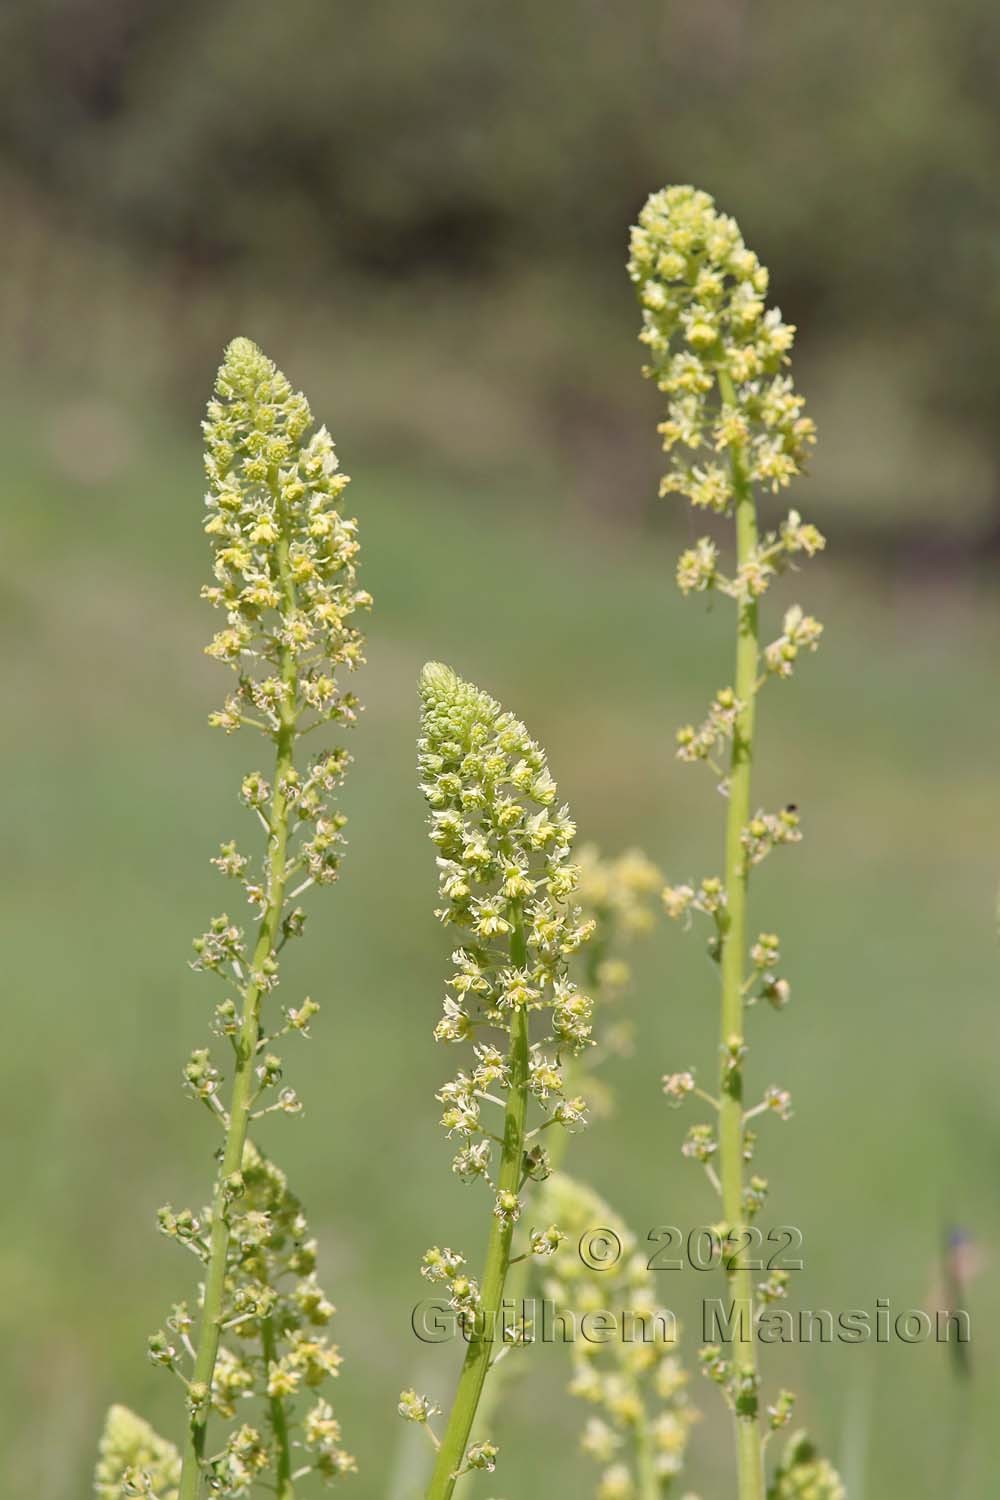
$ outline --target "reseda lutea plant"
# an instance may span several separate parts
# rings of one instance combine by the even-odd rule
[[[431,811],[431,838],[439,853],[440,921],[463,932],[436,1036],[445,1043],[471,1046],[472,1058],[440,1092],[445,1130],[461,1142],[452,1167],[463,1180],[484,1182],[492,1201],[487,1251],[481,1280],[468,1275],[464,1255],[435,1246],[424,1255],[423,1276],[447,1288],[451,1305],[466,1321],[468,1348],[453,1403],[440,1438],[431,1425],[435,1409],[427,1397],[405,1390],[400,1399],[400,1414],[425,1425],[438,1450],[427,1500],[449,1500],[460,1475],[476,1469],[493,1470],[498,1449],[490,1437],[469,1443],[484,1385],[496,1352],[504,1292],[525,1183],[549,1172],[542,1134],[551,1125],[573,1130],[584,1121],[585,1100],[566,1094],[559,1054],[572,1054],[589,1043],[592,1004],[569,977],[569,961],[594,930],[574,902],[579,872],[569,859],[575,829],[566,806],[556,807],[557,789],[542,751],[518,720],[482,691],[439,663],[430,663],[421,676],[422,722],[418,765]],[[554,1254],[565,1236],[555,1224],[531,1232],[525,1253],[543,1258]],[[529,1106],[535,1103],[539,1122],[529,1128]],[[496,1113],[497,1132],[484,1119],[484,1110]]]
[[[756,1353],[753,1279],[738,1251],[747,1243],[744,1230],[764,1205],[768,1181],[746,1171],[756,1144],[750,1121],[768,1111],[787,1119],[791,1104],[786,1090],[772,1086],[754,1107],[745,1106],[746,1009],[764,998],[779,1010],[788,1001],[788,984],[776,974],[780,942],[772,932],[748,939],[747,897],[750,873],[775,847],[799,841],[799,814],[791,805],[774,812],[750,809],[756,702],[766,682],[790,676],[802,651],[816,649],[822,627],[796,605],[786,611],[779,636],[761,651],[758,604],[774,579],[800,556],[811,557],[825,545],[822,535],[793,509],[775,531],[759,533],[756,488],[779,491],[800,471],[815,430],[785,368],[795,333],[775,308],[765,308],[769,274],[743,240],[734,220],[718,213],[710,196],[689,187],[672,187],[649,197],[632,232],[629,271],[642,305],[642,340],[650,354],[645,373],[667,397],[667,415],[658,428],[670,460],[660,494],[681,493],[697,508],[734,520],[735,568],[723,573],[718,544],[706,534],[678,560],[677,581],[683,594],[716,592],[732,598],[735,608],[735,679],[717,692],[702,723],[677,732],[681,760],[706,763],[715,773],[725,796],[724,872],[693,885],[668,886],[663,897],[671,917],[705,914],[713,926],[710,948],[721,975],[720,1069],[717,1098],[697,1088],[691,1069],[667,1075],[664,1090],[675,1103],[694,1093],[711,1106],[717,1121],[692,1126],[682,1150],[703,1166],[722,1203],[724,1259],[736,1314],[733,1348],[703,1350],[706,1372],[720,1385],[735,1415],[740,1500],[764,1500],[764,1430],[787,1423],[793,1398],[784,1391],[762,1412]],[[763,1302],[784,1295],[780,1272],[757,1289]]]
[[[256,862],[227,841],[213,863],[240,886],[252,912],[251,930],[224,913],[195,944],[196,968],[216,975],[226,988],[210,1022],[226,1060],[205,1046],[194,1051],[183,1073],[188,1091],[206,1105],[222,1135],[210,1206],[202,1211],[161,1209],[160,1230],[194,1255],[201,1280],[197,1307],[180,1302],[148,1344],[151,1359],[176,1376],[184,1413],[184,1437],[180,1453],[123,1407],[112,1407],[102,1442],[96,1486],[98,1496],[138,1495],[163,1500],[247,1495],[256,1485],[291,1500],[299,1477],[314,1473],[328,1481],[355,1469],[324,1391],[341,1358],[323,1331],[335,1311],[316,1280],[317,1246],[283,1174],[248,1137],[253,1122],[273,1112],[295,1115],[301,1107],[274,1047],[285,1036],[306,1036],[319,1007],[311,998],[286,1007],[277,1000],[280,952],[304,928],[305,914],[296,899],[311,887],[337,879],[345,818],[330,804],[350,762],[342,747],[301,754],[302,737],[326,725],[351,726],[358,703],[336,676],[361,664],[363,640],[352,618],[372,602],[356,578],[357,524],[338,510],[345,485],[327,429],[313,430],[309,404],[252,342],[239,338],[228,347],[204,425],[209,486],[207,531],[215,551],[215,582],[202,593],[227,618],[207,652],[234,669],[236,686],[210,721],[230,734],[248,726],[263,735],[272,764],[243,778],[242,799],[263,832],[264,853]]]

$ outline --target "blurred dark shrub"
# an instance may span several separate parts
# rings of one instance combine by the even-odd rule
[[[999,489],[997,327],[1000,310],[1000,199],[995,185],[1000,123],[995,103],[1000,11],[987,0],[844,1],[840,5],[796,6],[776,0],[631,0],[505,0],[362,0],[216,0],[209,6],[188,0],[21,0],[0,14],[0,103],[6,167],[48,195],[74,220],[131,247],[202,269],[316,283],[342,269],[397,283],[437,272],[484,287],[529,265],[584,278],[600,299],[621,276],[625,227],[648,189],[669,180],[697,180],[733,211],[775,275],[781,301],[823,363],[837,399],[894,428],[895,447],[912,455],[896,485],[924,487],[923,509],[947,506],[949,488],[975,495],[978,514]],[[865,369],[857,391],[844,367]]]

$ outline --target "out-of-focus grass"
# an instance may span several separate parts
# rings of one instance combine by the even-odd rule
[[[175,1298],[190,1294],[193,1264],[155,1236],[152,1213],[162,1200],[198,1205],[208,1186],[211,1123],[180,1096],[180,1064],[204,1038],[214,987],[185,968],[190,938],[233,897],[207,865],[218,841],[244,828],[235,788],[261,750],[246,737],[225,740],[202,727],[226,677],[199,655],[211,623],[196,596],[207,566],[199,530],[197,444],[140,430],[100,483],[77,470],[72,441],[26,418],[3,433],[7,540],[3,549],[5,890],[0,912],[9,1026],[2,1054],[6,1208],[0,1255],[4,1493],[61,1500],[86,1494],[95,1438],[105,1404],[123,1398],[175,1434],[179,1391],[144,1363],[143,1341]],[[352,843],[341,886],[314,904],[309,938],[291,958],[283,988],[324,1004],[312,1045],[288,1048],[287,1069],[309,1104],[304,1122],[278,1122],[266,1137],[311,1208],[345,1357],[338,1409],[363,1470],[353,1494],[383,1496],[397,1438],[396,1393],[411,1381],[447,1398],[453,1353],[420,1347],[408,1327],[422,1249],[439,1240],[479,1255],[484,1200],[452,1179],[432,1097],[450,1064],[431,1039],[449,943],[431,917],[435,880],[414,781],[415,676],[427,656],[448,659],[517,710],[544,742],[583,833],[610,848],[638,841],[678,879],[717,869],[720,806],[708,779],[673,762],[671,735],[728,678],[729,611],[678,600],[672,585],[674,543],[561,531],[566,497],[536,492],[444,493],[429,480],[356,465],[367,584],[376,596],[355,765],[344,797]],[[1000,1235],[995,999],[1000,969],[992,913],[1000,864],[995,604],[837,568],[835,518],[817,516],[833,534],[833,555],[791,585],[829,626],[821,654],[764,701],[759,800],[800,804],[807,842],[764,866],[755,892],[755,920],[782,933],[795,995],[787,1015],[755,1014],[750,1076],[793,1089],[795,1121],[761,1130],[760,1164],[774,1184],[767,1220],[802,1226],[807,1268],[792,1291],[800,1306],[873,1309],[878,1296],[900,1309],[927,1301],[942,1227],[952,1217],[988,1246]],[[804,1417],[834,1456],[848,1444],[871,1496],[983,1495],[992,1471],[983,1427],[997,1390],[995,1278],[984,1276],[973,1290],[972,1380],[957,1390],[942,1347],[798,1347],[765,1355],[765,1380],[798,1388]],[[578,1142],[571,1159],[644,1232],[656,1224],[699,1225],[716,1217],[699,1175],[677,1157],[684,1121],[664,1108],[657,1079],[666,1066],[713,1066],[716,996],[698,937],[663,930],[641,960],[636,1058],[616,1066],[619,1115]],[[559,1352],[546,1349],[497,1430],[504,1471],[469,1493],[566,1496],[587,1491],[575,1438],[584,1413],[557,1398]],[[707,1496],[727,1493],[728,1435],[713,1392],[695,1380],[707,1416],[696,1436],[691,1482]],[[692,1270],[664,1274],[663,1297],[687,1312],[719,1286]],[[953,1446],[964,1454],[964,1490],[946,1469]]]

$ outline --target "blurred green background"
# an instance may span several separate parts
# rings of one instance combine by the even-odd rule
[[[830,537],[829,553],[786,588],[827,623],[821,654],[764,703],[759,800],[800,804],[807,842],[767,865],[756,887],[754,919],[783,933],[794,1002],[786,1015],[754,1014],[755,1076],[793,1090],[795,1121],[761,1134],[773,1219],[802,1226],[807,1266],[794,1291],[802,1307],[930,1306],[946,1226],[961,1224],[980,1248],[970,1378],[959,1381],[944,1347],[798,1347],[765,1357],[765,1379],[799,1389],[802,1416],[845,1471],[852,1499],[991,1495],[1000,1311],[995,896],[1000,866],[996,571],[1000,558],[1000,218],[996,68],[1000,13],[983,0],[801,7],[767,1],[404,4],[23,0],[0,11],[0,352],[5,539],[0,558],[6,670],[3,946],[9,1021],[0,1092],[8,1164],[0,1261],[2,1493],[62,1500],[86,1495],[102,1410],[119,1398],[176,1433],[176,1389],[144,1362],[144,1337],[190,1287],[189,1264],[154,1233],[157,1205],[202,1201],[213,1135],[178,1083],[186,1053],[203,1038],[214,987],[185,968],[189,940],[225,899],[207,859],[242,824],[235,789],[255,750],[204,728],[226,676],[200,655],[212,624],[196,595],[207,573],[197,421],[224,340],[241,331],[263,343],[331,426],[349,471],[375,610],[347,808],[352,845],[342,884],[322,900],[284,984],[324,1002],[315,1042],[287,1060],[309,1112],[266,1133],[319,1231],[345,1361],[338,1410],[363,1470],[353,1494],[386,1497],[399,1463],[395,1397],[404,1383],[448,1395],[452,1351],[421,1348],[408,1328],[420,1254],[433,1241],[475,1247],[483,1203],[453,1180],[433,1098],[449,1063],[431,1041],[449,943],[431,918],[435,878],[413,771],[416,671],[429,655],[451,661],[514,707],[543,741],[582,830],[610,851],[638,842],[676,879],[718,867],[719,804],[708,780],[674,762],[671,735],[729,675],[729,614],[675,596],[673,556],[692,532],[682,508],[657,502],[656,396],[640,382],[635,309],[623,268],[626,229],[649,189],[695,180],[739,218],[800,336],[795,370],[821,432],[812,477],[792,498]],[[635,1059],[614,1065],[619,1113],[578,1142],[571,1160],[639,1229],[714,1216],[700,1177],[677,1156],[684,1121],[663,1106],[663,1069],[713,1061],[716,996],[698,939],[662,927],[640,960]],[[558,1351],[539,1351],[499,1430],[504,1468],[468,1492],[524,1497],[588,1493],[575,1439],[584,1413],[561,1397]],[[708,1500],[731,1494],[728,1432],[713,1391],[694,1383],[706,1416],[695,1435],[690,1482]],[[663,1297],[683,1312],[715,1290],[692,1270],[664,1275]]]

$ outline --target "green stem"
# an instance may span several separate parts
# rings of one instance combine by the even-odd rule
[[[473,1442],[486,1438],[513,1374],[521,1368],[515,1358],[519,1351],[513,1347],[509,1347],[500,1365],[494,1361],[490,1379],[480,1396],[470,1437]],[[527,1297],[534,1258],[529,1255],[510,1266],[505,1282],[504,1295],[506,1303],[515,1309],[515,1316],[520,1317]]]
[[[513,1235],[513,1223],[492,1217],[481,1289],[481,1300],[446,1427],[426,1500],[450,1500],[464,1460],[491,1359],[495,1334],[498,1329]],[[528,1015],[524,1006],[517,1007],[512,1013],[509,1057],[510,1083],[505,1114],[502,1156],[497,1185],[498,1192],[518,1193],[521,1185],[524,1140],[528,1095],[529,1057]],[[511,963],[519,969],[526,963],[526,946],[522,925],[519,919],[511,938]]]
[[[662,1500],[662,1490],[656,1471],[647,1413],[644,1408],[640,1412],[636,1421],[634,1434],[639,1485],[639,1500]]]
[[[743,1093],[741,1065],[725,1066],[732,1048],[742,1048],[744,1036],[743,980],[747,937],[747,897],[749,869],[741,836],[750,819],[751,774],[759,648],[756,600],[748,597],[739,602],[734,690],[741,707],[734,725],[725,834],[726,921],[721,954],[721,1044],[723,1049],[719,1147],[723,1208],[726,1225],[737,1232],[744,1227],[743,1188]],[[752,1383],[752,1394],[737,1403],[738,1500],[764,1500],[763,1447],[758,1412],[757,1367],[751,1270],[741,1267],[728,1273],[736,1311],[733,1361],[738,1374]],[[756,504],[742,449],[730,449],[735,496],[737,567],[748,562],[757,544]],[[735,391],[728,372],[718,372],[719,391],[724,405],[736,405]]]
[[[495,1372],[479,1401],[472,1436],[475,1441],[486,1434],[487,1426],[500,1403],[512,1371],[519,1367],[511,1364],[509,1353]],[[599,969],[601,961],[610,945],[613,933],[613,921],[608,910],[603,910],[597,932],[586,948],[586,976],[590,993],[596,997],[599,990]],[[508,1303],[521,1310],[526,1299],[534,1262],[530,1254],[510,1269],[505,1288]],[[554,1173],[561,1170],[572,1135],[568,1130],[561,1129],[548,1135],[547,1152],[550,1171]],[[574,1095],[587,1075],[579,1059],[568,1055],[564,1062],[564,1088],[566,1097]]]
[[[486,1436],[488,1427],[503,1397],[512,1374],[521,1367],[511,1361],[514,1351],[510,1350],[492,1375],[479,1400],[472,1435],[474,1441]],[[504,1288],[507,1305],[515,1308],[520,1316],[527,1298],[531,1275],[536,1263],[530,1253],[510,1267]],[[549,1166],[552,1173],[560,1171],[572,1136],[568,1130],[561,1129],[545,1133],[552,1137],[548,1149]],[[573,1058],[567,1058],[564,1063],[564,1084],[566,1097],[572,1096],[576,1091],[576,1072]]]
[[[291,1476],[291,1448],[284,1397],[272,1395],[269,1399],[270,1416],[277,1452],[276,1475],[276,1490],[277,1500],[294,1500],[294,1488]],[[275,1361],[277,1356],[274,1328],[271,1318],[265,1318],[261,1325],[262,1348],[266,1366]]]
[[[255,1063],[261,1031],[262,986],[251,978],[245,991],[241,1027],[236,1043],[236,1061],[225,1144],[213,1194],[211,1236],[202,1312],[191,1384],[204,1394],[189,1420],[184,1449],[178,1500],[198,1500],[201,1490],[211,1388],[219,1348],[230,1234],[227,1179],[241,1170],[255,1088]],[[258,974],[275,949],[285,897],[289,813],[284,787],[292,767],[297,725],[297,670],[294,652],[284,647],[281,654],[281,677],[286,689],[277,730],[275,776],[270,808],[271,837],[268,854],[268,894],[251,961],[251,975]],[[277,567],[287,610],[295,609],[295,595],[289,564],[287,525],[275,472],[271,484],[280,523],[280,536],[276,546]],[[282,1494],[282,1500],[290,1500],[290,1485]]]

